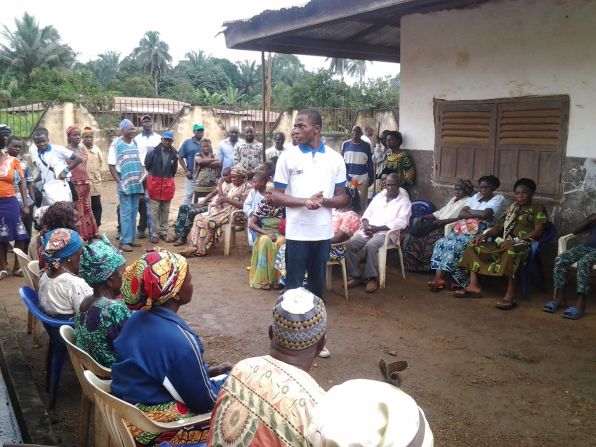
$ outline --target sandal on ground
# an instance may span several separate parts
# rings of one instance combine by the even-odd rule
[[[444,288],[445,290],[445,283],[439,284],[438,284],[434,281],[428,281],[427,284],[431,291],[431,292],[436,293],[442,291]]]
[[[155,236],[151,238],[151,243],[154,244],[158,244],[159,242],[159,238],[156,236]]]
[[[548,313],[556,313],[559,309],[561,306],[554,301],[550,301],[543,306],[543,311],[547,312]]]
[[[1,270],[0,273],[0,280],[4,279],[9,276],[8,271],[4,270]]]
[[[186,244],[186,243],[183,239],[179,238],[173,242],[174,247],[175,246],[181,246]]]
[[[22,277],[24,277],[24,274],[22,268],[20,268],[18,269],[13,271],[13,276]]]
[[[575,307],[568,307],[562,314],[563,318],[565,318],[573,320],[578,320],[583,316],[583,312],[581,312]]]
[[[379,363],[379,367],[383,377],[387,383],[389,383],[397,387],[399,387],[401,383],[401,379],[398,373],[406,369],[409,364],[405,361],[398,361],[387,364],[382,358]]]
[[[470,292],[464,289],[461,289],[454,292],[454,296],[458,298],[481,298],[483,293],[479,292]]]
[[[463,287],[456,283],[452,283],[449,287],[449,291],[455,291],[453,292],[464,289],[463,288]]]
[[[501,300],[496,303],[496,307],[501,310],[511,310],[517,306],[517,303],[513,301]]]
[[[347,287],[349,288],[353,288],[363,283],[363,282],[362,278],[358,277],[360,278],[350,278],[347,282]]]

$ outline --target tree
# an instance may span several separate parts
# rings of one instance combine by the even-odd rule
[[[169,45],[159,38],[160,33],[156,31],[148,31],[140,41],[138,47],[133,50],[133,56],[140,64],[142,69],[152,77],[156,95],[159,95],[158,86],[158,81],[167,70],[169,68],[172,58],[169,52]]]
[[[287,85],[291,86],[295,83],[296,79],[303,75],[305,70],[299,59],[295,55],[287,54],[275,54],[272,58],[272,85],[275,85],[281,82]]]
[[[359,80],[359,84],[362,84],[367,71],[367,67],[370,62],[369,61],[349,59],[335,58],[326,58],[326,61],[330,62],[329,68],[333,74],[340,75],[341,81],[344,81],[345,74],[352,78],[357,77]]]
[[[244,60],[246,61],[238,62],[237,65],[239,70],[240,78],[240,91],[246,95],[250,95],[253,91],[259,84],[259,72],[260,66],[257,66],[255,61]]]
[[[340,76],[342,83],[344,80],[344,76],[348,70],[349,66],[349,60],[342,58],[326,58],[326,62],[329,61],[329,70],[334,74]]]
[[[207,63],[211,59],[211,55],[207,55],[202,49],[197,51],[190,51],[185,54],[186,61],[190,64],[191,67],[197,69],[201,67]]]
[[[35,68],[46,65],[51,66],[70,66],[74,61],[75,53],[69,46],[61,43],[60,35],[54,27],[48,26],[41,28],[33,16],[25,13],[22,19],[15,19],[16,30],[12,33],[6,25],[1,34],[8,43],[0,45],[0,58],[14,68],[29,77]]]
[[[86,67],[93,72],[97,81],[102,85],[106,85],[115,78],[120,67],[120,53],[112,51],[108,51],[99,55],[99,59],[86,63]]]

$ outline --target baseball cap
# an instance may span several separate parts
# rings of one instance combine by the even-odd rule
[[[201,124],[195,124],[193,127],[193,131],[199,131],[204,130],[204,126]]]
[[[175,139],[173,134],[174,133],[170,131],[166,131],[162,133],[162,138],[170,139],[170,140],[174,141]]]

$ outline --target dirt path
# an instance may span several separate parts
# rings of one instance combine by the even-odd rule
[[[381,379],[377,364],[381,358],[407,360],[410,366],[403,374],[402,389],[411,394],[425,410],[438,446],[596,446],[596,302],[591,297],[587,317],[575,322],[542,312],[541,307],[548,297],[534,291],[531,302],[523,302],[512,312],[495,310],[494,303],[504,290],[492,282],[487,297],[482,299],[458,300],[446,292],[431,294],[425,286],[428,275],[408,274],[405,281],[398,275],[396,259],[391,257],[387,288],[369,296],[360,288],[351,290],[349,302],[344,301],[339,272],[334,272],[334,290],[326,296],[329,319],[328,346],[332,353],[331,359],[318,359],[312,374],[325,389],[351,378]],[[205,345],[207,361],[237,361],[246,357],[268,353],[267,329],[276,292],[250,290],[245,268],[249,261],[246,243],[241,236],[230,257],[224,258],[218,246],[207,257],[190,261],[195,287],[193,301],[181,310],[181,314],[200,335]],[[43,396],[45,337],[41,348],[32,348],[31,338],[26,335],[26,313],[16,291],[22,279],[10,277],[3,281],[0,296],[26,356],[30,358],[37,386]],[[61,445],[75,445],[78,438],[78,412],[81,391],[69,364],[64,370],[57,405],[51,416],[56,425]],[[109,183],[104,188],[104,211],[107,223],[102,227],[114,241],[115,198]],[[126,258],[132,260],[142,252],[138,249]]]

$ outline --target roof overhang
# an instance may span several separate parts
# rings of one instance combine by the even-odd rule
[[[227,47],[233,49],[261,51],[390,62],[400,62],[400,28],[401,18],[406,15],[458,8],[468,8],[489,0],[312,0],[307,5],[273,11],[267,10],[249,19],[224,23],[224,33]]]

